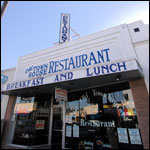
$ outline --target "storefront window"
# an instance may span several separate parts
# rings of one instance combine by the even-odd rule
[[[34,97],[17,97],[17,98],[14,111],[14,115],[15,119],[14,119],[16,123],[14,133],[13,139],[12,143],[14,144],[27,146],[40,145],[44,144],[48,144],[49,125],[49,121],[50,103],[50,97],[48,96],[36,96]]]
[[[126,149],[131,148],[136,149],[134,148],[142,149],[143,147],[139,129],[138,126],[138,122],[134,102],[131,91],[129,88],[128,83],[125,83],[120,86],[120,91],[118,85],[112,87],[106,86],[108,87],[95,88],[87,90],[77,92],[73,92],[69,94],[69,100],[66,106],[66,137],[65,144],[66,148],[92,149]]]

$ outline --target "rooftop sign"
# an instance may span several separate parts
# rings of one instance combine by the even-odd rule
[[[59,43],[64,43],[70,40],[70,15],[68,14],[63,14],[62,12],[61,17],[60,32],[60,36]]]

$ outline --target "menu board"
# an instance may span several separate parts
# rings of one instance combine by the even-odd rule
[[[66,137],[71,137],[71,133],[72,127],[71,125],[66,125]]]
[[[141,145],[142,144],[140,135],[139,130],[138,128],[134,129],[128,129],[130,138],[131,144],[136,144]]]
[[[118,139],[119,143],[129,143],[127,132],[127,129],[125,128],[117,128],[118,135]]]
[[[79,137],[79,125],[75,124],[73,124],[73,137]]]

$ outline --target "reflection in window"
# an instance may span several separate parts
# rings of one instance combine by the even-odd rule
[[[123,90],[110,92],[107,88],[99,88],[95,89],[90,89],[85,91],[73,93],[70,94],[69,101],[67,102],[66,115],[66,137],[65,144],[66,148],[72,148],[97,149],[113,149],[132,148],[138,148],[143,149],[142,143],[141,145],[136,144],[132,145],[129,139],[128,143],[120,143],[117,131],[117,129],[126,129],[130,128],[134,129],[138,128],[138,124],[135,107],[131,91],[130,89]],[[78,128],[75,130],[74,128],[75,124]],[[78,136],[74,136],[74,131]],[[131,136],[127,135],[128,140]]]
[[[38,145],[44,144],[48,144],[49,118],[49,107],[50,109],[49,102],[49,97],[42,97],[38,96],[40,97],[17,97],[17,98],[14,111],[15,116],[12,117],[15,117],[16,122],[13,140],[13,142],[11,143],[15,144],[27,146]]]

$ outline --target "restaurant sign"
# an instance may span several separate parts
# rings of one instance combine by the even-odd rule
[[[23,88],[42,85],[47,84],[59,82],[71,80],[83,78],[97,76],[115,73],[128,71],[133,70],[138,70],[139,68],[135,59],[127,60],[125,60],[111,61],[111,50],[108,48],[104,49],[98,50],[100,49],[94,50],[87,53],[82,54],[74,56],[67,57],[63,59],[57,60],[52,60],[43,64],[36,65],[32,65],[26,68],[25,68],[24,72],[21,76],[25,77],[23,80],[10,83],[9,83],[5,86],[4,91],[9,90]]]
[[[63,14],[62,12],[61,17],[60,32],[60,40],[59,41],[61,44],[66,42],[70,40],[70,15],[68,14]]]

